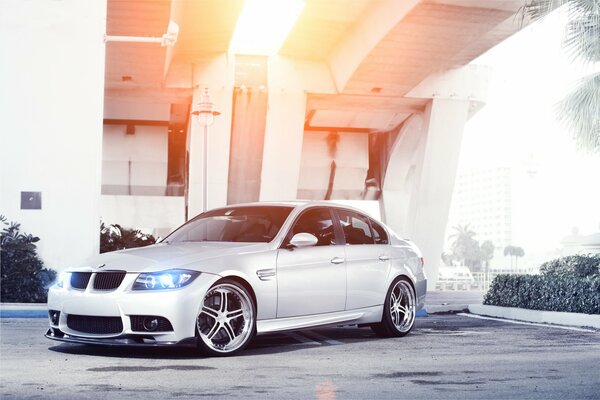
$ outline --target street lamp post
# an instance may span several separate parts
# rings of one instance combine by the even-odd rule
[[[207,210],[207,171],[208,165],[207,158],[208,150],[207,152],[208,138],[208,127],[214,123],[214,117],[221,114],[215,110],[214,102],[213,104],[207,88],[205,88],[203,93],[200,98],[200,101],[197,105],[195,110],[190,113],[196,117],[200,125],[204,127],[203,148],[203,204],[202,208],[203,212]]]

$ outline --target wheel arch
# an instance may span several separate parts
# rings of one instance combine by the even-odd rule
[[[214,285],[225,280],[231,280],[236,282],[243,286],[249,293],[253,301],[256,311],[257,316],[258,314],[258,304],[255,292],[251,284],[244,278],[237,275],[226,275],[217,280],[213,285]]]
[[[408,267],[402,266],[397,267],[393,266],[390,271],[387,281],[386,289],[398,278],[402,277],[409,281],[413,290],[416,295],[416,282],[417,278]]]

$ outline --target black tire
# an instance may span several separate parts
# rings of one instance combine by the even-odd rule
[[[202,307],[196,319],[196,333],[198,337],[198,347],[206,356],[231,356],[243,350],[250,342],[256,334],[256,305],[250,292],[240,283],[231,279],[222,279],[214,284],[206,293],[202,303]]]
[[[403,337],[413,329],[416,310],[416,297],[414,289],[410,281],[404,277],[398,277],[392,283],[388,289],[383,308],[382,322],[370,325],[374,333],[381,337]],[[405,312],[401,311],[400,307],[404,308]],[[399,303],[397,300],[401,292]]]

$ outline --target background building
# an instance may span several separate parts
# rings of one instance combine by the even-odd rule
[[[486,240],[492,241],[497,249],[493,262],[497,262],[505,246],[514,245],[513,218],[513,195],[514,191],[513,172],[512,167],[489,167],[487,168],[472,168],[459,172],[454,191],[446,235],[448,238],[453,232],[455,226],[468,224],[471,229],[477,233],[476,239],[481,243]]]

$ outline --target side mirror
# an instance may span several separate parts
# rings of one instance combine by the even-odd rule
[[[292,238],[289,243],[291,246],[299,248],[313,246],[317,244],[318,240],[315,236],[309,233],[296,233]]]

